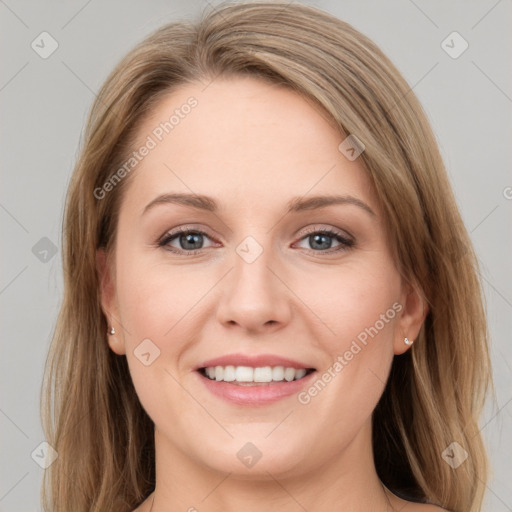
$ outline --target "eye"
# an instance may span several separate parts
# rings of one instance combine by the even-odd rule
[[[162,238],[158,244],[160,247],[164,247],[170,250],[170,251],[179,253],[196,254],[206,247],[203,245],[205,237],[210,238],[208,234],[200,230],[179,228],[173,232],[168,233]],[[178,247],[172,245],[171,242],[177,243]]]
[[[317,228],[313,228],[308,231],[307,235],[300,240],[304,240],[310,245],[311,249],[305,248],[314,252],[326,252],[331,253],[349,249],[354,246],[355,242],[353,239],[339,232],[329,229],[320,230]],[[333,248],[333,239],[339,244],[338,246]]]
[[[187,229],[181,227],[165,235],[157,244],[174,253],[192,255],[200,253],[206,248],[215,246],[215,243],[205,247],[204,242],[205,239],[212,240],[208,233],[198,229]],[[355,241],[347,235],[331,229],[325,229],[311,228],[299,241],[305,241],[309,244],[311,248],[304,248],[310,251],[317,253],[321,252],[326,253],[330,253],[337,252],[349,249],[355,245]],[[333,239],[338,246],[333,247]]]

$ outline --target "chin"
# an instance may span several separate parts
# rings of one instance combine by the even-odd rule
[[[273,432],[266,440],[269,430],[265,428],[265,434],[256,436],[238,436],[228,442],[220,450],[218,443],[213,444],[210,450],[207,445],[203,445],[201,454],[204,464],[213,470],[223,473],[231,473],[231,477],[242,480],[248,480],[255,479],[266,480],[270,478],[298,476],[305,472],[304,460],[311,464],[311,452],[301,439],[301,435],[297,437],[297,443],[290,439],[285,440]],[[205,458],[205,449],[209,456]]]

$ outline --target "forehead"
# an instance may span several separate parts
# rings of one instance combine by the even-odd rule
[[[196,83],[183,85],[163,98],[140,126],[137,133],[136,149],[145,145],[151,147],[138,162],[125,199],[134,205],[145,204],[158,193],[175,191],[210,195],[227,201],[237,198],[237,209],[247,207],[281,205],[288,202],[289,198],[312,193],[353,194],[372,202],[372,191],[367,174],[360,160],[349,161],[337,148],[346,136],[337,129],[324,111],[297,93],[252,77],[215,78],[211,83]]]

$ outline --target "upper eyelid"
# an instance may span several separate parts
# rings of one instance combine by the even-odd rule
[[[162,235],[161,240],[169,236],[174,236],[181,233],[195,232],[199,233],[204,234],[212,238],[217,238],[206,228],[200,227],[196,227],[193,225],[187,226],[180,226],[173,229],[167,231]],[[328,225],[320,226],[322,225],[314,225],[307,227],[305,232],[300,236],[302,237],[315,232],[333,231],[342,236],[345,235],[352,239],[353,237],[349,232],[343,229]]]
[[[161,240],[165,240],[166,238],[173,237],[182,233],[189,233],[189,232],[202,234],[207,236],[212,239],[217,238],[207,230],[203,228],[198,228],[191,226],[181,226],[174,229],[167,231],[162,235]]]
[[[346,237],[352,240],[354,239],[353,235],[347,231],[340,228],[332,227],[331,226],[327,227],[320,227],[316,225],[307,228],[307,231],[302,234],[301,238],[309,234],[319,232],[328,232],[330,231],[335,234],[342,237]]]

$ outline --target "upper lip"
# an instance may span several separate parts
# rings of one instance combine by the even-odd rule
[[[244,366],[253,367],[280,366],[298,369],[314,369],[312,366],[295,360],[271,354],[250,355],[234,353],[207,360],[196,366],[195,370],[198,370],[202,368],[220,366]]]

